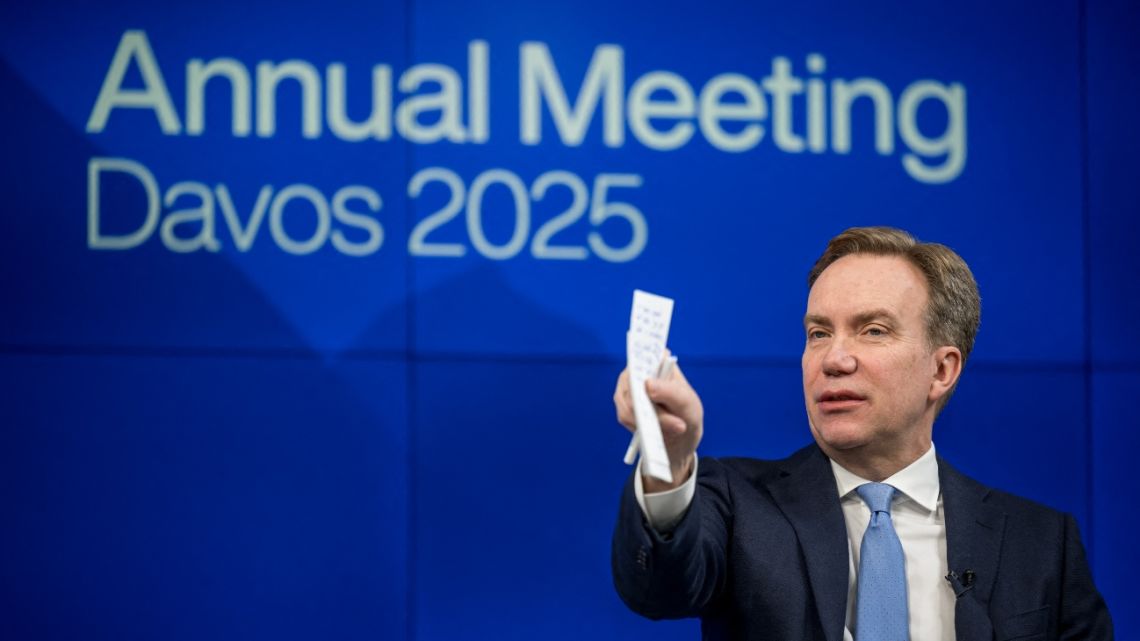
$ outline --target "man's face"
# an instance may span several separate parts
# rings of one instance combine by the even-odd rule
[[[805,401],[813,437],[831,458],[874,457],[917,457],[929,447],[936,395],[931,388],[938,368],[935,355],[927,343],[924,315],[928,302],[927,286],[921,272],[902,257],[853,254],[840,259],[824,270],[810,291],[805,319],[806,341],[802,362]]]

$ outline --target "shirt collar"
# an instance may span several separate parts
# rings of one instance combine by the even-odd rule
[[[928,511],[933,511],[937,508],[940,486],[935,448],[933,444],[925,453],[909,465],[882,482],[892,486]],[[836,482],[838,493],[841,499],[854,492],[857,487],[870,481],[850,472],[831,459],[831,466]]]

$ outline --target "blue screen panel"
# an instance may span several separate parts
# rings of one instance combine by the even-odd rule
[[[5,638],[163,639],[393,639],[404,633],[406,621],[407,533],[405,386],[403,366],[379,363],[324,364],[304,360],[278,359],[4,355],[0,360],[5,400],[0,405],[4,546],[0,546]]]
[[[1118,1],[1089,2],[1088,13],[1088,100],[1090,238],[1089,271],[1092,303],[1090,333],[1092,354],[1097,363],[1136,365],[1140,358],[1140,339],[1134,331],[1120,331],[1124,328],[1134,328],[1140,312],[1140,258],[1135,246],[1137,230],[1137,203],[1140,199],[1136,178],[1140,171],[1140,164],[1134,151],[1140,143],[1140,126],[1131,107],[1140,97],[1140,81],[1134,73],[1140,63],[1140,51],[1135,44],[1135,35],[1140,27],[1140,9],[1133,3]]]
[[[616,423],[609,399],[618,368],[608,364],[469,363],[441,361],[417,365],[416,487],[415,638],[427,641],[450,639],[580,639],[602,630],[612,638],[643,636],[651,628],[624,607],[613,589],[609,561],[610,540],[619,497],[629,469],[620,462],[629,434]],[[659,624],[651,629],[669,639],[691,639],[697,634],[695,622]]]

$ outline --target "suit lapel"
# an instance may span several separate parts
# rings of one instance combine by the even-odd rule
[[[789,460],[789,466],[767,485],[772,496],[795,530],[803,552],[811,586],[827,641],[840,641],[843,636],[848,590],[848,572],[849,560],[847,531],[829,461],[817,446],[810,446]]]
[[[978,641],[991,639],[993,633],[987,610],[997,571],[1006,514],[986,502],[990,489],[959,473],[939,456],[938,466],[947,532],[947,559],[949,569],[963,578],[969,570],[973,580],[958,597],[956,603],[956,636],[958,641]]]

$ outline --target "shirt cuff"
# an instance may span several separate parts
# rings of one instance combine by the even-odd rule
[[[656,493],[645,493],[640,462],[634,480],[635,497],[650,526],[659,533],[667,533],[672,531],[685,515],[695,494],[697,472],[699,463],[694,455],[694,464],[689,478],[681,485],[673,489]]]

